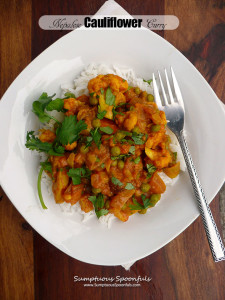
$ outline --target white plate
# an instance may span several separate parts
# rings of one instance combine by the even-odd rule
[[[59,40],[37,57],[17,78],[9,88],[3,97],[0,106],[0,138],[1,142],[0,153],[0,171],[1,185],[14,205],[35,230],[51,243],[67,254],[82,261],[94,264],[107,265],[115,265],[124,264],[145,257],[163,246],[188,227],[199,214],[189,179],[187,174],[182,174],[178,182],[166,192],[165,196],[149,214],[143,215],[135,214],[126,224],[116,220],[110,230],[93,218],[86,223],[82,223],[80,215],[73,215],[69,216],[62,213],[58,205],[44,193],[45,201],[49,209],[45,211],[41,210],[37,194],[36,184],[37,178],[38,156],[25,148],[25,139],[27,131],[38,128],[37,118],[31,113],[32,102],[44,91],[50,94],[60,91],[60,85],[68,81],[72,81],[85,66],[92,62],[103,62],[109,64],[113,63],[133,68],[138,76],[148,79],[152,77],[152,72],[165,67],[173,66],[178,79],[184,97],[186,112],[186,128],[188,135],[188,142],[197,170],[208,200],[211,201],[219,190],[224,180],[225,174],[225,140],[223,139],[225,126],[225,115],[219,100],[205,80],[189,61],[171,45],[159,36],[148,30],[97,30],[93,31],[85,30],[75,30]]]

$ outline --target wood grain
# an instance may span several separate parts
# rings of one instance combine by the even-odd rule
[[[34,299],[38,300],[55,299],[126,299],[183,300],[203,299],[208,300],[225,300],[224,284],[225,280],[225,262],[215,264],[212,259],[201,220],[199,218],[184,232],[163,248],[149,256],[137,262],[127,271],[120,266],[114,267],[105,267],[86,264],[71,258],[60,251],[50,244],[34,231],[34,235],[29,226],[18,213],[1,190],[0,191],[0,288],[0,299]],[[224,88],[223,79],[225,67],[223,41],[224,43],[224,6],[222,1],[218,0],[214,1],[180,0],[171,1],[167,0],[148,0],[144,2],[133,0],[118,0],[119,4],[132,14],[175,14],[180,20],[180,26],[174,31],[158,32],[182,52],[199,70],[212,86],[219,98],[224,98]],[[94,14],[103,4],[105,0],[59,1],[49,0],[45,1],[31,0],[25,1],[5,0],[0,2],[0,8],[4,13],[0,20],[0,48],[1,52],[0,63],[0,95],[2,95],[17,74],[34,58],[56,40],[68,32],[66,31],[44,31],[39,28],[38,21],[41,16],[47,14]],[[83,277],[89,277],[93,276],[106,277],[122,276],[127,277],[148,276],[152,278],[151,283],[142,283],[140,288],[98,288],[84,287],[82,283],[74,283],[72,278],[76,275]],[[221,231],[218,195],[211,205],[211,210]]]
[[[33,255],[33,235],[31,227],[25,221],[7,198],[0,186],[0,277],[0,299],[6,300],[9,299],[32,299],[34,294]],[[1,14],[0,23],[0,98],[14,79],[31,60],[31,1],[20,1],[19,6],[17,1],[0,1],[0,8]]]

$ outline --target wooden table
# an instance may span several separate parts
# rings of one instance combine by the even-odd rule
[[[215,264],[212,259],[200,217],[195,221],[188,229],[167,245],[155,253],[135,263],[129,272],[120,267],[105,267],[86,264],[69,257],[50,244],[32,229],[16,210],[7,198],[2,190],[0,192],[0,299],[35,299],[39,300],[52,299],[142,299],[217,300],[225,299],[225,261]],[[224,76],[225,66],[224,57],[225,15],[224,2],[217,0],[182,0],[178,1],[160,0],[149,0],[145,1],[131,0],[118,0],[119,4],[132,14],[174,14],[180,19],[180,26],[175,31],[157,32],[180,50],[197,68],[207,80],[220,99],[224,98]],[[105,0],[81,1],[72,0],[60,1],[21,0],[1,0],[0,5],[1,16],[0,21],[0,97],[4,93],[10,84],[21,71],[40,53],[68,31],[44,31],[39,28],[38,21],[41,16],[47,14],[94,14]],[[72,278],[76,275],[83,277],[89,277],[93,276],[106,277],[122,276],[127,277],[148,276],[152,278],[151,283],[144,283],[138,288],[93,288],[83,287],[83,283],[74,283]],[[213,214],[220,230],[221,230],[218,195],[211,204]]]

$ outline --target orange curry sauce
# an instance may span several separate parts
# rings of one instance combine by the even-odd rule
[[[129,87],[127,81],[116,75],[110,74],[106,75],[99,75],[88,83],[89,96],[83,95],[77,98],[70,98],[64,99],[65,116],[76,115],[78,120],[84,120],[87,125],[87,129],[81,132],[81,138],[69,145],[64,145],[66,151],[63,156],[49,156],[52,168],[53,191],[56,203],[68,202],[73,205],[79,201],[82,211],[87,212],[93,210],[104,209],[104,214],[111,213],[124,222],[128,220],[130,215],[138,212],[145,213],[148,208],[154,206],[166,189],[165,183],[157,173],[164,172],[172,179],[179,174],[180,166],[176,159],[175,154],[169,150],[170,139],[166,132],[166,118],[163,111],[159,111],[154,101],[154,97],[136,87]],[[74,185],[72,180],[68,175],[68,170],[84,167],[90,170],[90,176],[81,178],[81,184]],[[42,130],[39,137],[42,142],[54,142],[56,135],[49,130]],[[94,129],[99,131],[101,138],[99,148],[93,140],[87,147],[87,138]],[[94,207],[93,202],[89,200],[91,196],[102,196],[100,207]],[[101,132],[102,127],[111,129],[110,133]],[[114,101],[113,105],[106,104],[110,99]],[[104,117],[98,118],[100,112],[104,112]]]

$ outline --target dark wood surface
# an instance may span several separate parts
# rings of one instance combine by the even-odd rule
[[[212,300],[225,300],[225,262],[215,264],[212,259],[200,218],[195,221],[188,229],[167,245],[155,253],[137,262],[127,271],[121,267],[105,267],[86,264],[71,258],[54,247],[33,230],[16,210],[0,188],[0,299],[34,299],[38,300],[53,299],[152,299],[156,300],[165,299],[193,300],[197,299]],[[133,1],[119,0],[119,4],[132,14],[174,14],[180,19],[180,26],[175,31],[157,32],[180,50],[197,68],[208,81],[220,99],[224,99],[224,73],[225,69],[224,54],[224,46],[225,26],[224,22],[225,10],[223,1],[187,0],[176,1],[162,0]],[[67,33],[66,31],[44,31],[39,28],[38,21],[41,16],[47,14],[94,14],[104,2],[103,0],[83,1],[70,0],[62,1],[19,0],[1,0],[0,5],[1,16],[0,21],[0,97],[4,93],[10,84],[29,62],[60,37]],[[99,288],[83,287],[83,283],[74,283],[72,277],[76,275],[83,277],[97,276],[102,277],[122,276],[127,277],[148,276],[152,278],[151,283],[143,283],[137,288]],[[211,202],[211,209],[220,230],[219,195]]]

